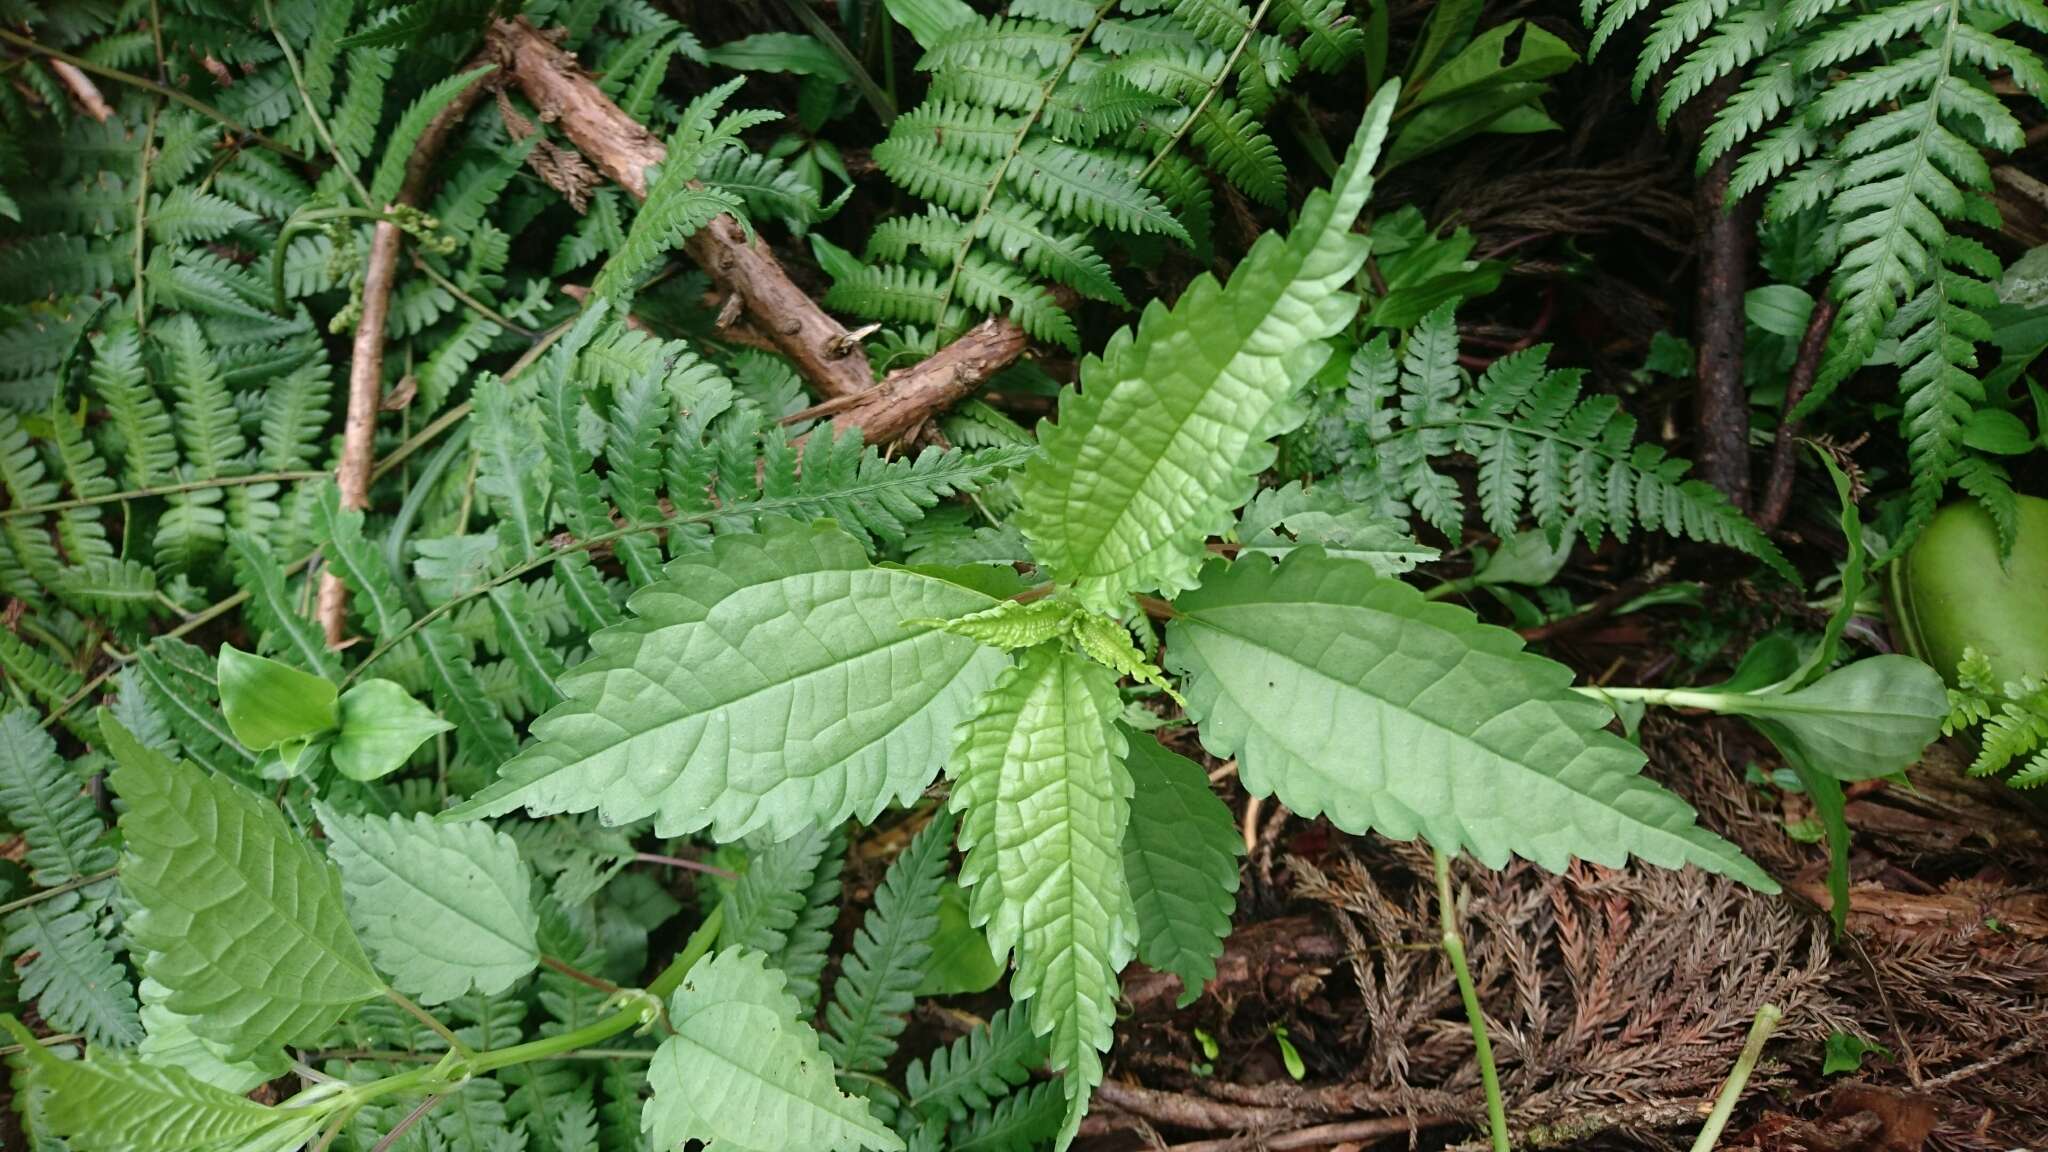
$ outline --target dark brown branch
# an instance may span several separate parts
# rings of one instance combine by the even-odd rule
[[[988,319],[921,364],[893,373],[877,385],[859,340],[793,283],[764,242],[753,238],[730,216],[719,216],[687,241],[686,252],[724,288],[737,295],[750,326],[792,361],[825,401],[813,415],[833,414],[839,427],[859,426],[869,443],[895,442],[922,426],[933,414],[966,395],[1023,353],[1028,339],[1009,319]],[[666,157],[664,145],[599,90],[573,57],[524,20],[500,20],[491,27],[491,49],[544,121],[554,122],[591,163],[638,199],[646,196],[646,169]]]
[[[1156,1124],[1200,1131],[1271,1130],[1299,1122],[1302,1114],[1292,1109],[1241,1105],[1176,1093],[1159,1091],[1110,1079],[1098,1085],[1094,1097],[1095,1101]]]
[[[1382,1117],[1336,1122],[1297,1129],[1290,1132],[1252,1137],[1235,1137],[1170,1145],[1163,1152],[1247,1152],[1251,1149],[1281,1150],[1356,1144],[1391,1136],[1412,1135],[1420,1129],[1440,1126],[1454,1122],[1448,1118],[1419,1116],[1415,1117]]]
[[[1582,629],[1607,618],[1627,603],[1649,591],[1667,578],[1673,566],[1672,560],[1666,559],[1657,561],[1643,576],[1624,582],[1598,597],[1579,612],[1518,630],[1524,640],[1533,643],[1553,639]]]
[[[1731,153],[1718,159],[1704,174],[1698,192],[1700,261],[1696,326],[1697,337],[1696,396],[1697,452],[1701,476],[1725,494],[1733,505],[1746,510],[1750,502],[1748,455],[1749,420],[1743,376],[1745,326],[1744,295],[1750,225],[1743,207],[1725,202],[1734,159]]]
[[[1787,383],[1780,422],[1773,443],[1770,468],[1757,521],[1766,532],[1773,531],[1782,523],[1788,509],[1796,472],[1796,443],[1801,427],[1792,415],[1812,388],[1830,335],[1838,306],[1834,298],[1823,296],[1815,304]]]
[[[402,244],[401,228],[389,220],[379,220],[374,226],[364,274],[361,310],[351,350],[348,399],[337,478],[342,508],[366,510],[374,460],[375,425],[380,406],[386,327]],[[479,77],[429,121],[407,162],[405,179],[398,196],[399,204],[415,205],[425,191],[434,159],[455,125],[472,110],[485,93],[484,77]],[[348,589],[332,571],[324,571],[318,589],[318,615],[329,647],[339,647],[345,642]]]

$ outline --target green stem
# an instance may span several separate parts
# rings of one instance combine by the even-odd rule
[[[1712,1152],[1731,1115],[1740,1095],[1762,1054],[1763,1047],[1782,1018],[1782,1010],[1773,1003],[1764,1003],[1757,1011],[1743,1049],[1716,1099],[1712,1110],[1692,1147],[1692,1152]]]
[[[0,905],[0,916],[78,889],[115,877],[118,872],[118,868],[110,868],[99,872],[77,878]]]
[[[1733,712],[1730,703],[1731,699],[1738,699],[1740,695],[1691,689],[1670,689],[1639,687],[1587,686],[1575,686],[1574,691],[1599,699],[1633,701],[1665,707],[1695,709],[1714,712]]]
[[[215,107],[168,86],[39,43],[0,27],[0,41],[65,62],[84,71],[148,91],[181,104],[223,125],[238,135],[294,160],[308,163],[311,158],[284,144],[235,120]]]
[[[0,520],[44,515],[69,510],[186,492],[269,483],[292,483],[319,479],[330,474],[322,471],[295,470],[258,473],[169,484],[0,510]]]
[[[1473,575],[1446,581],[1422,593],[1425,600],[1436,600],[1466,593],[1474,590],[1480,586],[1477,580]]]
[[[1510,1147],[1504,1106],[1486,1023],[1467,961],[1462,937],[1457,927],[1451,883],[1449,857],[1438,849],[1434,857],[1442,932],[1442,945],[1452,965],[1475,1044],[1475,1054],[1482,1078],[1493,1152],[1509,1152]]]
[[[414,1017],[448,1044],[450,1051],[466,1061],[474,1055],[448,1026],[409,998],[394,989],[387,987],[384,992],[388,999]]]

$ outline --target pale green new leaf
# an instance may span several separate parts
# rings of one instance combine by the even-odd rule
[[[859,543],[829,522],[806,526],[770,521],[765,535],[721,535],[709,553],[684,556],[669,565],[663,580],[633,594],[631,620],[592,636],[592,657],[560,679],[568,699],[534,724],[535,741],[505,766],[501,779],[455,812],[462,816],[498,815],[523,806],[535,814],[597,810],[607,824],[655,817],[657,834],[670,837],[710,827],[715,838],[730,841],[759,828],[780,839],[808,825],[872,819],[889,801],[908,802],[932,779],[945,755],[951,730],[1002,667],[1002,656],[965,638],[907,621],[954,617],[988,607],[991,599],[955,584],[907,570],[870,567]]]
[[[238,743],[260,752],[334,728],[338,722],[337,691],[333,683],[322,677],[224,644],[218,652],[217,681],[224,715]]]
[[[437,716],[393,681],[374,678],[362,680],[339,698],[339,726],[330,749],[331,759],[344,776],[361,781],[376,780],[402,767],[422,743],[441,732],[452,730],[455,726]]]
[[[766,956],[750,948],[729,948],[694,966],[671,1001],[670,1021],[676,1032],[659,1047],[647,1072],[654,1093],[643,1109],[643,1127],[658,1148],[678,1148],[687,1140],[703,1141],[705,1152],[782,1152],[787,1149],[842,1152],[864,1149],[892,1152],[904,1148],[903,1140],[869,1113],[866,1102],[839,1092],[832,1063],[820,1049],[816,1032],[800,1018],[800,1006],[785,989],[782,974],[766,966]]]
[[[1168,595],[1192,587],[1207,539],[1230,529],[1230,512],[1252,495],[1256,476],[1275,459],[1269,439],[1299,423],[1304,413],[1293,397],[1330,354],[1324,340],[1340,331],[1355,313],[1359,299],[1346,290],[1367,254],[1367,240],[1351,231],[1372,187],[1371,171],[1397,97],[1392,85],[1374,97],[1332,190],[1310,196],[1292,233],[1261,236],[1224,287],[1207,275],[1192,282],[1171,310],[1155,300],[1135,330],[1120,330],[1100,356],[1083,363],[1080,391],[1063,394],[1058,423],[1041,426],[1044,453],[1032,462],[1020,484],[1023,501],[1017,519],[1039,558],[1093,609],[1115,613],[1129,593],[1157,588]]]
[[[397,989],[427,1004],[439,1004],[471,991],[496,996],[534,969],[538,962],[537,919],[531,897],[531,875],[512,838],[481,823],[439,825],[423,812],[408,820],[394,814],[387,818],[345,816],[323,805],[315,805],[361,936]]]
[[[1215,962],[1229,933],[1239,880],[1237,860],[1244,848],[1228,806],[1215,796],[1201,767],[1148,736],[1133,736],[1126,761],[1135,792],[1130,823],[1124,838],[1123,857],[1139,927],[1138,958],[1153,968],[1180,976],[1183,987],[1177,1002],[1182,1008],[1194,1002],[1215,973]]]
[[[62,1060],[45,1048],[13,1017],[0,1017],[0,1024],[22,1048],[28,1063],[31,1083],[48,1091],[42,1112],[50,1128],[81,1152],[193,1152],[245,1147],[291,1148],[312,1135],[319,1114],[304,1108],[272,1108],[207,1084],[176,1067],[156,1067],[130,1057],[95,1051],[85,1060]],[[287,1134],[300,1132],[297,1143]]]
[[[287,822],[279,809],[232,782],[144,747],[110,717],[102,716],[103,735],[116,763],[110,782],[128,807],[119,820],[125,839],[120,880],[138,908],[128,925],[135,947],[151,953],[150,975],[170,991],[164,1003],[192,1020],[195,1031],[237,1057],[316,1038],[354,1005],[385,992],[347,921],[339,875]]]
[[[1445,852],[1467,851],[1492,868],[1518,854],[1556,872],[1576,857],[1617,868],[1631,855],[1667,868],[1691,863],[1771,892],[1777,885],[1735,848],[1697,826],[1690,806],[1639,774],[1645,758],[1639,750],[1603,729],[1612,712],[1571,691],[1571,669],[1523,650],[1521,638],[1453,605],[1425,601],[1416,588],[1376,575],[1366,564],[1337,560],[1303,548],[1275,567],[1261,560],[1211,568],[1199,590],[1182,598],[1168,630],[1168,658],[1187,675],[1184,689],[1205,746],[1216,756],[1238,756],[1242,782],[1255,795],[1272,794],[1301,816],[1323,814],[1344,831],[1410,839],[1420,834]]]
[[[966,855],[961,871],[975,922],[986,926],[991,950],[998,959],[1014,951],[1013,999],[1029,1003],[1033,1031],[1051,1036],[1051,1067],[1064,1072],[1069,1111],[1061,1145],[1069,1143],[1102,1072],[1100,1053],[1110,1046],[1118,992],[1117,975],[1133,954],[1138,925],[1125,875],[1122,847],[1132,785],[1122,762],[1126,740],[1114,721],[1122,710],[1112,671],[1064,647],[1048,645],[1027,651],[987,694],[977,715],[961,727],[960,744],[949,767],[954,779],[951,807],[962,815],[960,843]]]

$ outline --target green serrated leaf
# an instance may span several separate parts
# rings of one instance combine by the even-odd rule
[[[841,1152],[863,1149],[892,1152],[905,1148],[902,1139],[870,1114],[864,1100],[839,1092],[832,1063],[819,1048],[817,1034],[799,1018],[800,1008],[761,952],[731,947],[693,967],[672,1000],[669,1017],[676,1034],[663,1042],[648,1069],[653,1092],[643,1111],[643,1128],[660,1148],[674,1148],[689,1140],[702,1141],[708,1152],[780,1152],[791,1147]]]
[[[1069,1143],[1102,1072],[1100,1053],[1110,1046],[1118,992],[1117,975],[1133,954],[1137,927],[1121,853],[1132,785],[1122,763],[1126,741],[1114,721],[1121,711],[1113,672],[1061,646],[1029,649],[983,698],[979,712],[960,728],[959,746],[949,766],[954,782],[951,806],[962,815],[960,842],[966,856],[960,875],[976,922],[985,926],[994,956],[1016,955],[1011,994],[1019,1003],[1029,1001],[1033,1031],[1051,1036],[1051,1067],[1064,1072],[1069,1113],[1060,1144]]]
[[[1223,287],[1203,276],[1189,286],[1170,311],[1155,301],[1136,328],[1114,335],[1101,356],[1084,361],[1080,391],[1063,394],[1057,423],[1040,427],[1045,451],[1026,468],[1017,522],[1033,543],[1034,553],[1091,608],[1114,615],[1130,593],[1156,588],[1169,595],[1193,586],[1207,539],[1230,529],[1230,512],[1252,495],[1256,476],[1275,459],[1269,439],[1299,423],[1305,414],[1293,398],[1330,354],[1324,340],[1340,331],[1360,303],[1346,288],[1366,256],[1367,242],[1350,230],[1372,187],[1371,170],[1397,97],[1390,86],[1374,98],[1331,191],[1312,195],[1288,237],[1263,235]]]
[[[394,814],[386,818],[343,815],[322,804],[315,806],[363,940],[398,989],[425,1004],[438,1004],[470,992],[496,996],[535,968],[538,962],[537,920],[532,901],[530,874],[513,839],[482,824],[438,824],[423,812],[408,820]]]
[[[164,1003],[193,1020],[193,1029],[237,1058],[316,1038],[355,1005],[385,992],[347,921],[339,876],[286,821],[278,809],[232,782],[145,748],[109,716],[102,714],[103,736],[116,764],[109,780],[128,807],[119,820],[125,840],[120,880],[139,910],[128,923],[135,946],[152,953],[149,974],[170,991]]]
[[[672,836],[709,827],[716,838],[730,841],[758,828],[779,839],[809,825],[873,818],[890,801],[907,802],[929,783],[944,755],[947,734],[1001,667],[1002,656],[967,639],[904,621],[964,615],[991,603],[976,592],[914,572],[869,566],[858,542],[826,521],[811,527],[771,521],[765,535],[722,535],[708,554],[682,557],[628,603],[635,618],[592,637],[593,656],[561,679],[569,699],[533,725],[537,740],[506,765],[501,779],[451,815],[498,815],[523,806],[535,814],[597,810],[608,824],[654,816],[659,835]]]
[[[1632,854],[1666,868],[1692,863],[1771,892],[1778,886],[1735,848],[1697,826],[1687,804],[1640,775],[1643,753],[1604,730],[1610,711],[1571,692],[1571,669],[1524,651],[1520,638],[1453,605],[1427,602],[1415,588],[1377,576],[1368,565],[1331,559],[1304,548],[1275,567],[1262,561],[1212,567],[1199,590],[1181,599],[1167,636],[1168,659],[1185,673],[1184,690],[1209,752],[1239,758],[1241,781],[1256,795],[1273,794],[1299,815],[1323,814],[1344,831],[1410,839],[1420,834],[1445,852],[1467,851],[1494,868],[1518,854],[1556,872],[1574,856],[1617,868]]]
[[[87,1060],[62,1060],[41,1045],[13,1016],[0,1016],[0,1025],[23,1048],[31,1083],[49,1092],[42,1113],[49,1126],[81,1152],[131,1152],[145,1148],[158,1152],[216,1152],[225,1148],[295,1148],[316,1131],[321,1114],[309,1108],[269,1107],[202,1082],[177,1067],[155,1067],[134,1058],[99,1052]]]
[[[1183,980],[1178,1006],[1185,1007],[1198,999],[1215,972],[1215,961],[1230,930],[1239,878],[1237,860],[1245,850],[1229,809],[1212,791],[1200,765],[1168,749],[1151,737],[1132,737],[1126,764],[1134,785],[1132,813],[1123,848],[1124,865],[1138,919],[1138,958],[1153,968],[1174,973]]]

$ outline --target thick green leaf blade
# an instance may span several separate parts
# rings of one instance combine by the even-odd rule
[[[282,1148],[285,1130],[302,1128],[311,1136],[310,1110],[268,1107],[200,1081],[177,1067],[156,1067],[135,1058],[95,1051],[88,1060],[62,1060],[45,1048],[13,1017],[0,1017],[0,1023],[24,1052],[31,1083],[48,1091],[43,1116],[51,1128],[82,1152],[191,1152],[238,1147],[262,1134],[277,1133]]]
[[[473,991],[489,996],[501,993],[537,966],[539,953],[530,874],[512,838],[483,824],[439,824],[423,813],[409,820],[394,814],[387,818],[347,816],[319,804],[317,810],[362,938],[396,988],[426,1004],[438,1004]]]
[[[869,565],[858,542],[827,521],[810,527],[771,521],[766,535],[723,535],[708,554],[681,557],[667,568],[665,579],[636,593],[629,603],[635,618],[592,637],[592,657],[560,680],[568,699],[534,724],[537,740],[506,765],[502,778],[455,814],[498,815],[522,806],[536,814],[597,810],[608,824],[654,816],[658,834],[669,837],[709,827],[718,840],[733,840],[757,828],[782,839],[810,824],[872,819],[889,801],[909,802],[936,774],[953,728],[1003,665],[1001,654],[914,620],[949,618],[989,607],[988,597],[927,575]]]
[[[1168,749],[1150,736],[1133,736],[1126,762],[1135,790],[1130,822],[1124,838],[1123,858],[1139,925],[1138,958],[1151,967],[1179,975],[1183,985],[1178,1006],[1193,1004],[1215,973],[1215,961],[1230,930],[1239,878],[1237,861],[1244,848],[1228,807],[1211,790],[1200,765]]]
[[[1102,1072],[1101,1054],[1111,1043],[1120,971],[1133,954],[1138,927],[1121,855],[1132,785],[1122,762],[1126,741],[1114,720],[1122,712],[1113,671],[1063,647],[1050,645],[1028,650],[983,699],[981,711],[961,728],[960,745],[948,769],[955,775],[951,806],[962,815],[960,842],[966,856],[960,873],[975,921],[986,926],[991,952],[999,958],[1015,952],[1012,998],[1029,1004],[1034,1032],[1051,1037],[1051,1067],[1064,1072],[1069,1111],[1060,1146],[1069,1143]]]
[[[339,726],[329,754],[342,774],[357,781],[376,780],[402,767],[423,742],[441,732],[453,730],[455,726],[439,717],[394,682],[382,679],[367,679],[354,686],[339,699]]]
[[[1771,892],[1776,884],[1731,845],[1697,826],[1690,806],[1639,774],[1644,755],[1604,729],[1609,709],[1572,691],[1569,668],[1524,651],[1519,637],[1452,605],[1425,601],[1415,588],[1378,576],[1367,566],[1302,549],[1275,567],[1260,561],[1213,567],[1199,590],[1181,599],[1168,632],[1168,658],[1185,673],[1189,708],[1211,753],[1239,758],[1241,779],[1254,794],[1273,794],[1299,815],[1323,814],[1344,831],[1408,839],[1421,835],[1446,852],[1467,851],[1494,868],[1518,854],[1556,872],[1574,856],[1617,868],[1631,855],[1668,868],[1691,863]]]
[[[354,1005],[385,992],[346,917],[339,876],[286,822],[279,810],[236,784],[147,749],[109,716],[102,716],[104,739],[116,762],[110,781],[127,806],[119,821],[125,840],[120,880],[139,909],[129,923],[136,947],[152,953],[149,974],[167,989],[170,1009],[193,1019],[194,1030],[236,1058],[317,1037]]]
[[[817,1034],[800,1017],[799,1003],[785,989],[782,974],[768,967],[766,955],[749,948],[729,948],[693,967],[673,998],[669,1015],[676,1034],[662,1043],[648,1070],[654,1093],[644,1108],[642,1125],[658,1148],[677,1148],[686,1140],[702,1140],[708,1149],[736,1152],[781,1152],[790,1149],[848,1152],[859,1148],[891,1152],[904,1148],[903,1140],[869,1113],[865,1101],[839,1092],[832,1063],[820,1049]]]
[[[333,683],[322,677],[224,644],[218,654],[217,677],[223,712],[237,741],[253,750],[262,751],[333,728],[338,721],[337,691]]]
[[[1372,187],[1371,171],[1397,96],[1391,85],[1375,96],[1331,191],[1311,195],[1291,233],[1266,235],[1254,246],[1224,287],[1205,275],[1190,285],[1171,310],[1154,301],[1134,332],[1124,329],[1082,367],[1081,390],[1063,395],[1057,423],[1040,426],[1043,454],[1031,463],[1019,485],[1023,501],[1017,519],[1040,560],[1091,608],[1115,614],[1129,593],[1156,588],[1169,595],[1192,586],[1207,538],[1230,529],[1232,511],[1252,495],[1256,476],[1275,459],[1270,438],[1298,424],[1305,414],[1293,397],[1330,354],[1325,342],[1353,317],[1360,301],[1346,289],[1366,256],[1367,241],[1350,230]]]

